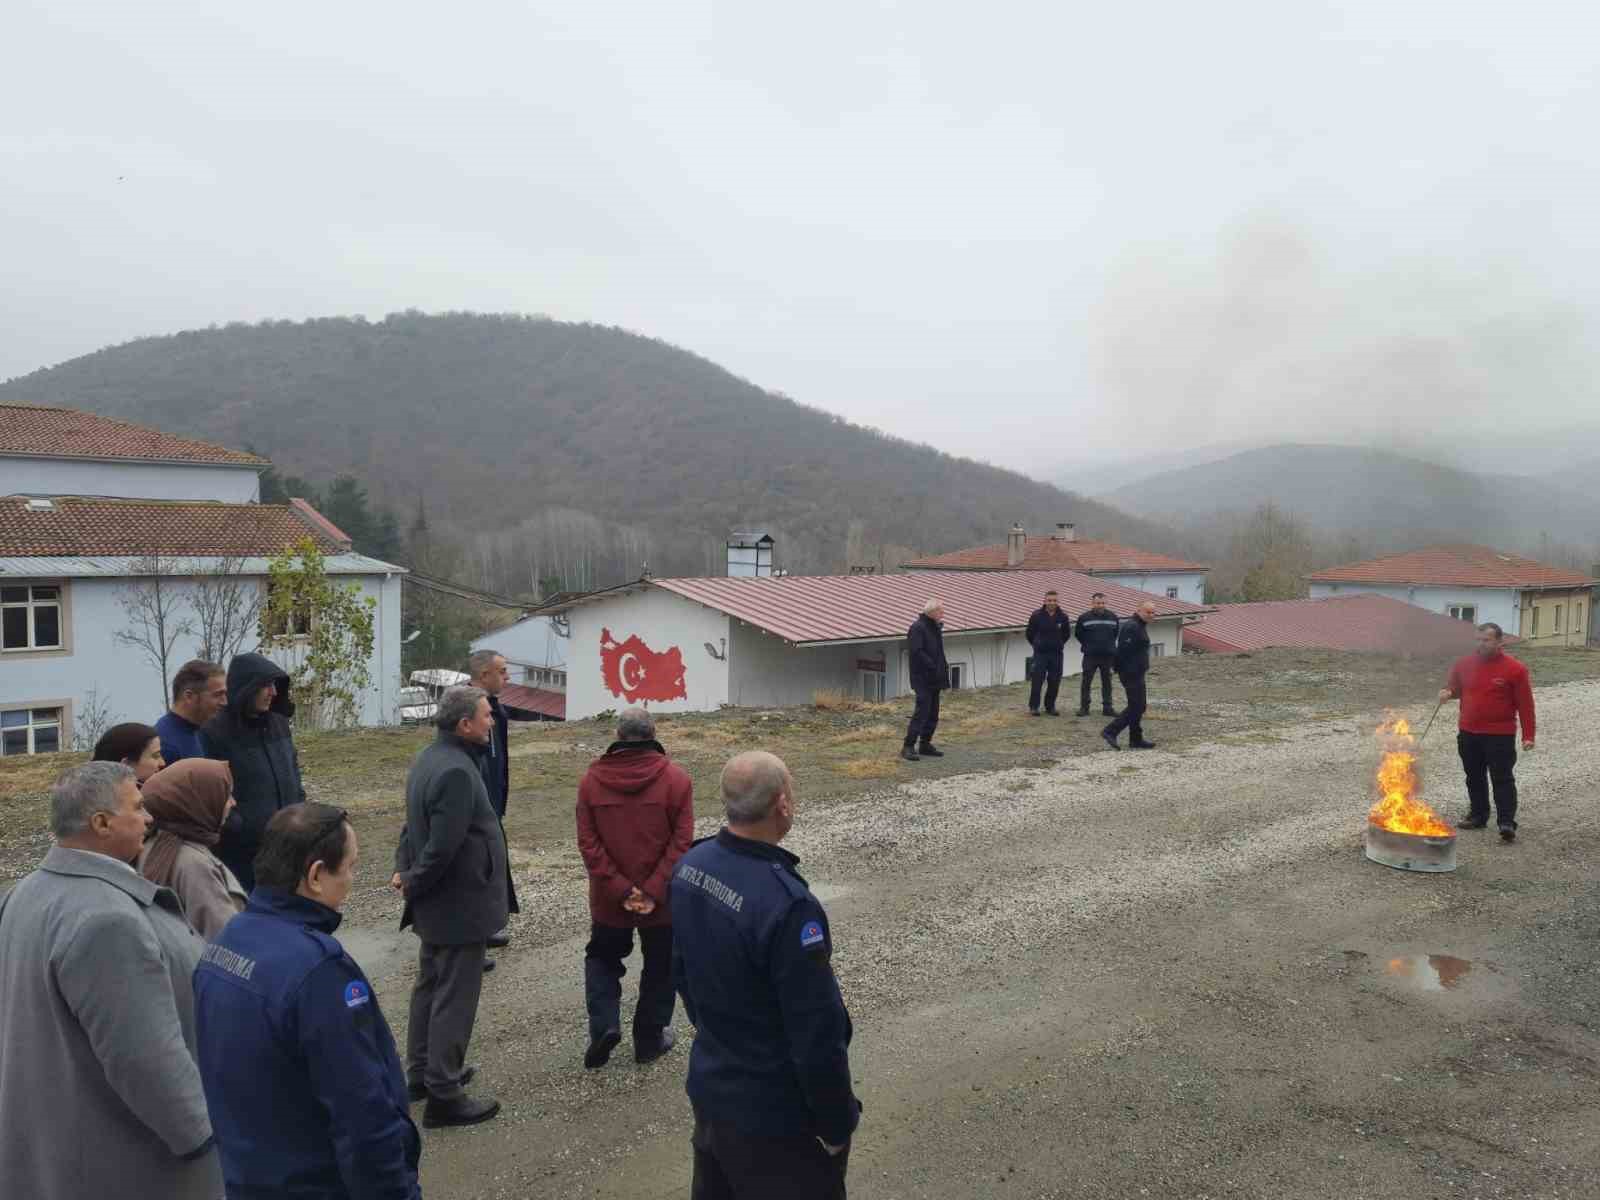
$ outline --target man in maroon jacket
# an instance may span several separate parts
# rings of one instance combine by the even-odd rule
[[[579,847],[588,872],[592,928],[585,954],[585,986],[590,1038],[583,1065],[590,1070],[604,1065],[620,1041],[621,980],[626,971],[622,961],[632,952],[633,930],[639,929],[643,966],[633,1029],[636,1062],[647,1063],[667,1054],[676,1039],[669,1025],[675,1001],[671,971],[672,933],[669,903],[671,874],[692,841],[694,817],[691,780],[656,741],[654,720],[645,709],[634,707],[620,714],[616,742],[590,767],[580,782],[576,815]]]
[[[1500,837],[1510,843],[1516,836],[1517,793],[1514,775],[1517,725],[1520,718],[1523,750],[1532,751],[1535,743],[1535,712],[1529,672],[1523,663],[1502,652],[1502,628],[1493,622],[1478,626],[1476,653],[1463,658],[1452,667],[1445,687],[1439,694],[1440,703],[1457,698],[1461,701],[1457,747],[1465,770],[1470,809],[1466,819],[1457,823],[1460,829],[1483,829],[1489,820],[1489,787],[1491,780]]]

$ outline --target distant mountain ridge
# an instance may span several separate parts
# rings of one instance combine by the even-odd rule
[[[1196,526],[1270,502],[1300,518],[1318,532],[1367,536],[1379,545],[1455,540],[1481,542],[1537,554],[1543,542],[1594,545],[1600,532],[1600,502],[1561,485],[1577,478],[1548,481],[1525,476],[1474,474],[1384,450],[1331,445],[1286,444],[1247,450],[1216,461],[1164,472],[1108,492],[1106,500],[1140,514],[1185,512],[1187,523]]]
[[[282,471],[320,482],[349,471],[405,522],[424,508],[432,530],[447,529],[466,547],[480,582],[517,594],[536,589],[550,572],[570,586],[596,586],[635,577],[646,562],[656,576],[720,571],[723,540],[730,529],[759,526],[779,537],[778,562],[795,572],[841,571],[858,559],[890,567],[901,551],[935,553],[1002,539],[1014,520],[1037,529],[1070,519],[1084,532],[1175,554],[1187,548],[1172,530],[1000,468],[951,456],[859,426],[753,385],[690,352],[620,329],[515,316],[404,313],[379,321],[345,318],[238,325],[139,339],[0,384],[0,400],[77,407],[263,453]]]

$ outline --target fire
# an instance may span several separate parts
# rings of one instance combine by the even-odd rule
[[[1379,798],[1370,810],[1369,821],[1389,831],[1428,837],[1454,837],[1454,830],[1419,798],[1421,787],[1417,771],[1416,743],[1407,720],[1397,717],[1381,725],[1376,732],[1384,752],[1377,774]]]

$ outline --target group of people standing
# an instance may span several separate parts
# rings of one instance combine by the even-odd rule
[[[410,1107],[421,1102],[424,1128],[477,1124],[499,1114],[500,1102],[466,1091],[477,1071],[466,1060],[491,946],[509,944],[508,916],[518,909],[504,824],[510,781],[503,657],[489,650],[470,659],[471,684],[446,691],[437,707],[435,737],[412,761],[391,882],[421,943],[403,1060],[369,979],[336,937],[361,855],[358,836],[345,810],[306,799],[289,725],[289,678],[261,655],[186,664],[174,679],[172,709],[155,726],[121,725],[102,738],[93,761],[66,772],[52,788],[49,823],[56,842],[39,867],[0,900],[0,1174],[20,1197],[59,1200],[105,1195],[242,1200],[419,1200],[421,1138]],[[660,744],[652,715],[637,707],[621,714],[615,740],[578,785],[576,832],[589,877],[591,929],[582,969],[589,1031],[583,1066],[601,1069],[622,1039],[621,982],[637,931],[644,967],[631,1029],[635,1061],[650,1064],[674,1049],[672,1017],[678,994],[699,1031],[688,1066],[696,1200],[843,1196],[849,1142],[860,1113],[849,1071],[850,1022],[831,967],[832,936],[825,913],[779,844],[795,822],[795,783],[780,759],[755,751],[731,759],[721,777],[726,828],[693,848],[693,784]],[[78,1142],[93,1129],[93,1153]]]
[[[1144,737],[1141,718],[1146,710],[1145,680],[1150,658],[1149,624],[1156,616],[1153,602],[1141,603],[1130,618],[1121,619],[1105,605],[1105,593],[1096,591],[1075,624],[1060,604],[1057,591],[1046,591],[1041,607],[1031,615],[1024,633],[1032,652],[1027,669],[1030,685],[1028,708],[1033,717],[1044,715],[1060,716],[1057,706],[1067,644],[1075,638],[1083,652],[1078,717],[1088,716],[1094,680],[1099,676],[1103,714],[1114,719],[1101,733],[1111,749],[1120,750],[1118,739],[1123,730],[1129,731],[1131,749],[1153,749],[1155,744]],[[916,700],[900,755],[912,763],[924,757],[944,757],[932,740],[940,718],[940,694],[950,686],[950,670],[943,643],[943,602],[932,598],[908,631],[909,680]],[[1121,712],[1114,708],[1111,678],[1113,670],[1122,684],[1128,701]]]

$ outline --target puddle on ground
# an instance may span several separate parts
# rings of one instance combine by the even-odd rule
[[[1391,958],[1386,961],[1384,969],[1388,976],[1410,983],[1424,991],[1433,992],[1456,989],[1473,967],[1472,961],[1449,955],[1411,955]]]

